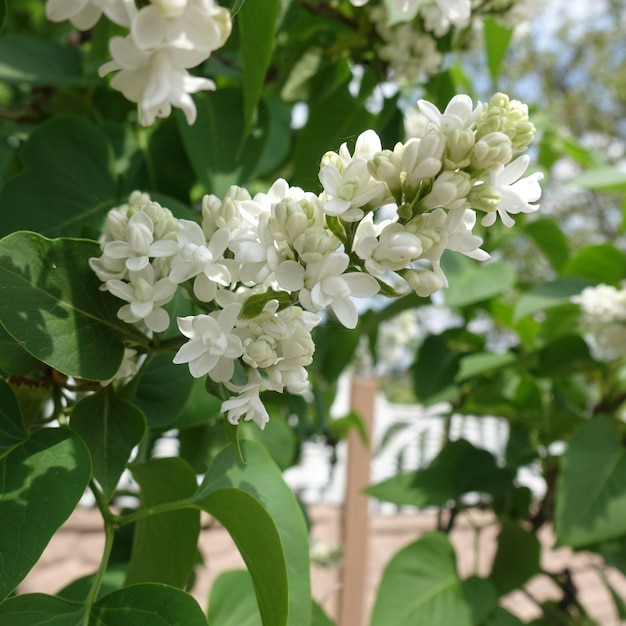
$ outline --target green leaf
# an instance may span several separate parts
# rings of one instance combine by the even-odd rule
[[[298,502],[266,450],[258,443],[243,440],[242,449],[246,462],[242,463],[233,446],[226,447],[214,461],[194,499],[199,506],[220,521],[232,536],[246,564],[254,582],[264,626],[307,626],[311,619],[308,536],[305,522]]]
[[[593,190],[626,194],[626,173],[613,167],[601,167],[588,170],[579,176],[571,180],[570,184]]]
[[[8,375],[19,375],[24,376],[31,374],[39,373],[41,366],[41,362],[30,354],[0,325],[0,371],[4,371]]]
[[[188,126],[183,116],[178,116],[179,129],[188,158],[197,177],[207,191],[220,197],[224,196],[229,186],[242,184],[248,181],[255,169],[262,155],[267,138],[266,128],[260,127],[247,137],[245,130],[243,116],[243,104],[241,91],[233,88],[224,88],[208,94],[202,93],[195,96],[198,114],[197,119],[193,126]],[[258,121],[268,123],[267,117],[263,116]],[[258,1],[246,4],[256,5]],[[229,123],[223,123],[226,118]]]
[[[145,414],[149,428],[155,430],[163,430],[174,425],[185,405],[193,387],[194,379],[190,376],[187,368],[173,363],[171,353],[161,353],[155,355],[148,364],[141,372],[141,377],[133,401]]]
[[[232,570],[220,574],[214,582],[210,592],[208,616],[209,623],[221,626],[262,626],[261,618],[251,576],[246,570]]]
[[[74,580],[65,587],[59,591],[56,595],[66,600],[84,603],[91,591],[96,574],[90,574]],[[102,580],[101,586],[98,593],[98,599],[119,589],[124,586],[127,570],[127,563],[118,563],[107,568]]]
[[[557,338],[539,351],[539,371],[540,375],[550,378],[584,371],[594,367],[595,363],[592,359],[588,345],[584,339],[578,335],[564,335]]]
[[[493,583],[488,579],[475,576],[472,576],[462,581],[463,592],[466,601],[470,608],[472,615],[472,623],[482,625],[484,622],[497,607],[497,597],[496,590]]]
[[[95,83],[96,77],[85,77],[82,71],[81,57],[78,49],[31,37],[12,35],[5,35],[0,40],[0,80],[11,83],[26,83],[32,85],[86,85]],[[2,7],[3,1],[0,5],[0,32],[6,17],[6,7]]]
[[[235,0],[235,2],[231,10],[231,17],[235,17],[245,2],[245,0]]]
[[[0,457],[14,446],[22,442],[27,436],[17,400],[11,388],[4,379],[0,378]]]
[[[7,0],[0,0],[0,33],[5,29],[8,15]]]
[[[4,327],[30,354],[65,374],[91,380],[108,380],[117,372],[124,353],[123,332],[133,333],[132,327],[123,324],[116,316],[120,301],[99,289],[100,282],[88,266],[88,258],[99,255],[100,247],[96,242],[66,239],[49,240],[35,233],[17,232],[0,240],[0,283],[4,289],[0,303],[0,321]]]
[[[459,366],[459,370],[454,379],[457,383],[473,377],[498,370],[516,361],[518,356],[511,352],[503,353],[477,353],[461,357]]]
[[[428,506],[443,506],[449,501],[459,500],[465,493],[476,492],[496,495],[511,488],[515,472],[498,466],[495,459],[487,450],[476,448],[465,440],[460,439],[445,446],[428,468],[418,470],[414,472],[400,473],[391,478],[366,488],[366,493],[382,501],[391,502],[399,506],[409,505],[421,508]]]
[[[487,62],[491,77],[494,83],[497,84],[501,66],[506,54],[513,33],[513,29],[505,26],[495,19],[490,16],[483,20],[484,26],[485,47],[487,58]]]
[[[556,271],[560,271],[568,259],[570,254],[569,241],[561,228],[555,220],[548,218],[541,218],[524,224],[524,230],[533,240],[545,255],[551,265]]]
[[[509,291],[514,287],[516,279],[516,272],[513,266],[504,262],[494,262],[482,264],[457,254],[446,254],[442,257],[442,267],[448,279],[450,286],[443,290],[444,299],[447,306],[454,307],[461,307],[480,302]]]
[[[411,368],[414,390],[420,401],[428,405],[444,400],[451,400],[456,396],[458,389],[454,383],[459,369],[461,353],[450,348],[445,338],[439,335],[430,335],[424,341],[418,351],[416,360]]]
[[[626,533],[626,450],[615,427],[609,417],[599,416],[585,423],[574,433],[562,458],[561,473],[556,495],[555,527],[558,545],[567,545],[578,548],[616,538]]]
[[[195,560],[200,529],[200,515],[198,510],[190,509],[181,509],[140,519],[136,524],[131,559],[129,564],[126,585],[147,582],[156,582],[182,588],[189,582]],[[141,507],[147,507],[191,497],[197,489],[196,475],[190,466],[180,457],[150,459],[145,463],[131,466],[131,471],[140,488]]]
[[[216,397],[209,394],[206,389],[204,380],[200,379],[193,379],[191,391],[187,398],[187,401],[176,421],[176,427],[181,430],[207,424],[220,415],[221,400]]]
[[[197,601],[190,595],[178,589],[165,585],[153,583],[147,583],[125,587],[101,598],[94,606],[92,610],[92,621],[100,626],[208,626],[207,619]]]
[[[98,482],[107,501],[112,497],[134,447],[139,444],[146,430],[145,416],[136,406],[117,396],[111,387],[107,387],[96,393],[82,398],[75,406],[71,415],[71,427],[80,436],[87,446],[91,455],[94,477]]]
[[[279,413],[277,409],[271,407],[267,407],[270,418],[264,429],[260,429],[255,423],[249,422],[242,422],[239,426],[239,432],[243,438],[256,441],[264,446],[280,469],[284,470],[293,464],[296,454],[297,439],[293,430]]]
[[[585,247],[575,256],[566,263],[562,270],[562,275],[576,276],[593,282],[597,284],[601,283],[617,286],[626,276],[626,254],[611,244],[600,244]]]
[[[406,547],[396,554],[384,570],[372,615],[370,626],[407,625],[409,624],[471,626],[472,622],[469,608],[464,598],[462,584],[457,574],[454,550],[445,535],[438,533],[430,533]]]
[[[12,597],[0,604],[0,622],[9,626],[32,626],[36,624],[50,626],[83,626],[85,609],[83,604],[40,593],[32,593]]]
[[[560,278],[537,285],[528,290],[518,301],[515,308],[514,317],[515,321],[519,320],[526,316],[531,315],[539,311],[544,311],[561,305],[570,301],[572,296],[579,294],[586,287],[590,285],[589,281],[581,278],[571,277]]]
[[[0,518],[3,522],[0,537],[0,601],[14,590],[38,559],[52,536],[71,514],[83,494],[91,475],[89,454],[80,438],[67,429],[49,428],[37,432],[20,445],[16,446],[0,459]]]
[[[83,236],[86,226],[99,230],[107,210],[115,203],[117,196],[116,182],[109,170],[110,149],[100,130],[93,124],[81,118],[68,117],[52,120],[41,125],[30,137],[23,150],[24,171],[7,182],[0,192],[0,236],[19,230],[32,230],[50,237],[69,236]]]
[[[238,15],[240,38],[240,51],[242,62],[242,74],[245,130],[244,136],[248,135],[251,129],[255,112],[262,93],[266,74],[270,65],[275,39],[276,22],[278,17],[280,6],[280,0],[264,0],[264,2],[253,1],[247,2],[241,7]]]
[[[498,606],[493,614],[482,626],[524,626],[526,622],[523,622],[517,617],[505,609]]]
[[[239,319],[251,319],[260,315],[267,303],[273,300],[278,301],[279,306],[279,310],[283,309],[293,304],[292,298],[290,293],[283,291],[276,291],[270,288],[265,292],[253,295],[247,298],[239,315]]]
[[[528,580],[541,571],[540,559],[541,553],[541,548],[538,538],[534,533],[523,528],[516,523],[504,521],[497,540],[498,543],[490,577],[496,588],[499,596],[504,595],[524,585]]]
[[[363,103],[356,99],[350,93],[346,84],[342,84],[322,99],[309,103],[309,115],[306,125],[298,133],[293,153],[294,169],[291,179],[293,183],[307,189],[314,189],[318,186],[319,160],[324,153],[330,150],[337,151],[341,143],[372,127],[375,119],[373,115],[366,110]]]

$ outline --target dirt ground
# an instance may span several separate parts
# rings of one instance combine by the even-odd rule
[[[78,509],[51,541],[39,562],[20,586],[19,592],[36,592],[55,593],[76,578],[96,570],[101,555],[103,540],[99,513],[89,509]],[[368,563],[364,595],[365,615],[369,615],[384,566],[398,550],[437,526],[434,513],[420,512],[389,515],[371,514],[369,522]],[[582,603],[601,626],[618,626],[621,622],[617,619],[613,603],[600,578],[600,561],[589,554],[574,554],[568,549],[551,550],[553,539],[547,527],[541,533],[541,540],[546,548],[543,566],[546,571],[557,573],[567,566],[572,573]],[[459,571],[462,577],[474,574],[487,575],[493,555],[498,528],[487,515],[473,514],[459,519],[450,537],[457,550]],[[207,564],[199,569],[193,594],[204,608],[212,583],[220,572],[244,566],[241,558],[227,532],[217,524],[202,532],[200,545]],[[341,507],[325,504],[315,504],[308,509],[312,523],[312,540],[318,554],[332,551],[341,547]],[[537,616],[536,600],[559,599],[559,590],[549,577],[542,575],[534,578],[526,585],[525,592],[516,592],[503,599],[503,605],[525,621]],[[312,593],[331,617],[337,619],[341,587],[341,568],[338,562],[326,567],[316,564],[312,566]],[[603,573],[622,597],[626,599],[626,579],[617,571],[608,568]]]

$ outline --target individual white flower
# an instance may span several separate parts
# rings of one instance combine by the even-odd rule
[[[250,374],[248,383],[242,386],[226,385],[229,389],[238,394],[222,402],[221,411],[226,414],[227,420],[234,425],[238,424],[243,417],[247,421],[254,421],[262,430],[269,419],[269,415],[260,397],[263,381],[254,369]]]
[[[95,25],[103,13],[112,21],[121,26],[129,26],[137,10],[133,0],[46,0],[46,17],[51,21],[58,22],[68,20],[79,30],[88,30]]]
[[[497,209],[497,213],[505,226],[510,227],[514,225],[514,221],[508,214],[529,213],[539,210],[539,204],[533,204],[541,198],[541,188],[539,181],[543,178],[543,174],[538,172],[524,178],[521,178],[530,164],[530,156],[522,155],[506,166],[502,166],[493,171],[490,175],[489,183],[500,193],[502,198]],[[496,211],[485,214],[481,221],[482,226],[490,226],[496,221]]]
[[[163,332],[169,327],[169,315],[162,307],[172,299],[177,287],[168,277],[155,280],[155,272],[153,266],[148,264],[139,271],[129,271],[130,283],[119,280],[107,280],[106,285],[107,290],[115,296],[129,303],[121,307],[117,316],[124,321],[131,324],[143,321],[149,329],[155,332]]]
[[[240,357],[243,353],[243,347],[240,338],[232,332],[237,322],[237,318],[241,308],[239,304],[235,303],[218,312],[194,316],[178,317],[178,326],[181,333],[190,340],[178,350],[172,362],[179,364],[188,363],[190,373],[196,379],[208,374],[210,378],[216,382],[226,382],[232,378],[234,371],[234,360]]]
[[[337,216],[345,221],[352,222],[361,220],[365,213],[363,209],[367,204],[381,205],[389,194],[385,183],[373,180],[369,173],[367,163],[364,159],[353,160],[341,173],[335,166],[330,164],[320,169],[319,178],[323,186],[326,200],[323,200],[323,210],[328,215]]]
[[[205,90],[215,90],[215,84],[212,80],[202,77],[191,76],[185,68],[176,64],[175,48],[161,48],[151,52],[147,52],[137,47],[131,36],[125,38],[114,36],[109,45],[113,60],[100,67],[99,71],[100,77],[112,71],[118,71],[111,81],[111,86],[122,93],[127,99],[140,105],[142,125],[151,125],[157,117],[166,117],[170,115],[172,106],[182,109],[189,125],[193,124],[197,114],[196,108],[190,94]],[[205,59],[201,53],[186,50],[184,58],[186,67],[190,67]]]
[[[131,29],[132,37],[139,48],[146,51],[152,51],[159,48],[168,47],[200,53],[206,58],[215,50],[222,47],[230,34],[232,26],[229,10],[216,5],[212,0],[196,3],[185,0],[155,0],[149,5],[142,7],[133,20]],[[192,67],[196,62],[185,67]]]
[[[365,263],[365,267],[369,273],[375,276],[382,276],[388,271],[395,271],[406,268],[411,263],[420,257],[423,251],[421,240],[415,235],[407,231],[404,226],[396,222],[387,224],[377,237],[374,227],[367,228],[368,222],[363,221],[359,226],[360,232],[355,247],[355,252]]]
[[[299,291],[299,300],[306,309],[312,312],[316,312],[330,307],[333,312],[341,323],[348,328],[356,328],[358,317],[356,307],[350,296],[363,297],[370,297],[379,291],[379,283],[371,276],[361,272],[344,273],[349,263],[349,256],[342,252],[333,252],[318,263],[307,265],[304,283],[304,287]]]
[[[444,171],[434,179],[430,192],[420,200],[420,206],[429,209],[440,207],[444,207],[450,210],[461,208],[465,206],[467,202],[467,197],[471,188],[471,180],[469,174],[462,172]]]
[[[218,285],[227,286],[234,280],[232,272],[236,265],[235,261],[224,259],[224,253],[230,240],[230,232],[226,229],[221,229],[215,232],[209,242],[206,241],[203,230],[196,222],[182,219],[178,221],[179,227],[177,238],[180,253],[171,261],[170,279],[178,285],[195,276],[193,287],[194,295],[203,302],[211,302],[215,297]]]
[[[405,143],[402,153],[402,162],[405,173],[405,186],[410,196],[418,188],[422,180],[435,177],[440,171],[442,166],[442,159],[446,144],[445,136],[439,130],[431,126],[426,131],[423,137],[410,139]]]
[[[154,223],[144,211],[138,211],[130,217],[126,226],[126,241],[112,241],[104,245],[103,254],[114,259],[124,259],[126,267],[129,271],[140,271],[148,265],[150,257],[171,257],[179,250],[176,242],[168,239],[154,240]]]
[[[255,239],[249,238],[237,239],[230,242],[229,247],[234,252],[236,260],[241,264],[240,275],[240,280],[245,283],[260,284],[273,275],[284,260],[277,249],[267,222],[262,220],[257,224],[258,228]]]
[[[470,97],[463,94],[453,96],[442,114],[435,105],[425,100],[420,99],[417,104],[418,108],[422,114],[426,116],[429,121],[437,127],[445,134],[453,130],[464,130],[473,126],[481,113],[483,107],[482,103],[478,103],[475,108]]]

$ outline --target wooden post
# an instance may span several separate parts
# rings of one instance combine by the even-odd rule
[[[364,445],[360,435],[354,428],[348,435],[348,454],[346,478],[345,501],[343,516],[343,536],[344,558],[341,576],[341,589],[339,607],[339,626],[363,626],[365,622],[363,614],[364,610],[365,585],[367,573],[368,531],[368,498],[361,490],[369,485],[371,452],[369,445]],[[355,377],[352,381],[351,390],[351,408],[361,417],[369,440],[371,436],[374,413],[374,407],[378,388],[376,379]]]

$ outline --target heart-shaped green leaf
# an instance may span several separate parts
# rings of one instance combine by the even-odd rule
[[[470,610],[464,596],[461,581],[457,574],[454,550],[446,536],[440,533],[430,533],[406,547],[396,554],[385,568],[373,611],[370,626],[406,625],[410,624],[472,626]]]
[[[12,390],[5,380],[0,378],[0,456],[17,444],[21,443],[27,436],[22,420],[18,403]]]
[[[141,441],[146,429],[146,421],[142,412],[134,405],[117,396],[111,387],[106,387],[97,393],[83,398],[75,405],[71,415],[71,427],[85,442],[91,454],[94,477],[97,479],[107,500],[111,498],[128,461],[133,448]]]
[[[121,322],[116,315],[121,302],[110,294],[99,289],[100,282],[88,266],[88,258],[100,255],[100,246],[95,242],[85,240],[63,239],[50,240],[36,233],[16,232],[0,240],[0,283],[2,290],[0,301],[0,322],[11,336],[32,355],[65,374],[92,380],[107,380],[115,374],[122,360],[124,349],[124,334],[132,336],[138,334],[134,328]]]
[[[0,537],[0,600],[11,593],[37,561],[52,536],[69,516],[82,496],[91,476],[91,465],[88,451],[79,437],[67,429],[52,428],[39,431],[19,445],[14,447],[0,459],[0,518],[3,522]]]

